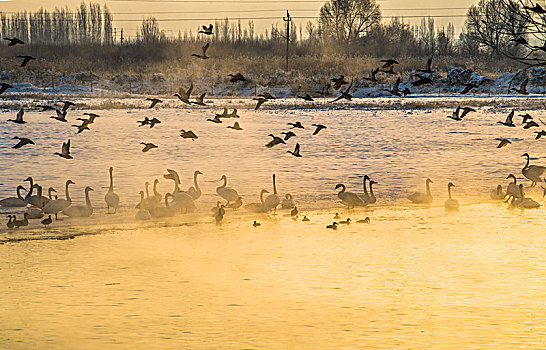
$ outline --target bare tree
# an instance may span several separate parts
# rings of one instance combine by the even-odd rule
[[[358,38],[369,29],[380,21],[381,17],[381,13],[378,5],[375,0],[331,0],[320,8],[319,22],[321,29],[323,35],[344,42],[351,42]]]

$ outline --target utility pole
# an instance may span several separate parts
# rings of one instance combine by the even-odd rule
[[[283,17],[283,19],[286,23],[286,71],[288,71],[289,67],[289,53],[290,33],[290,24],[292,20],[288,10],[287,11],[287,16],[285,17]]]
[[[121,46],[123,46],[124,37],[123,34],[123,28],[121,28],[120,38]]]

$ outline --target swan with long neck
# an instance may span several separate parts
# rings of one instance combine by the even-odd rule
[[[72,205],[66,209],[62,211],[63,214],[68,216],[71,217],[90,217],[93,213],[93,208],[90,200],[89,193],[89,192],[94,190],[90,187],[86,187],[85,190],[85,197],[86,205]]]
[[[245,209],[252,212],[264,212],[264,206],[265,202],[264,198],[264,194],[268,193],[270,192],[265,189],[262,189],[260,193],[260,203],[252,203],[245,205]]]
[[[535,187],[538,182],[542,182],[543,181],[541,177],[544,172],[546,171],[546,167],[543,166],[529,165],[530,161],[530,157],[528,153],[524,153],[522,156],[526,157],[526,163],[524,167],[522,168],[522,172],[523,176],[532,181],[531,187]]]
[[[368,175],[365,175],[363,178],[363,196],[361,196],[361,198],[364,203],[368,203],[370,198],[369,194],[367,190],[367,185],[366,187],[367,180],[369,180],[370,179]]]
[[[21,185],[20,184],[17,188],[17,197],[10,197],[0,200],[0,206],[5,207],[26,207],[28,203],[26,202],[25,198],[21,195],[20,191],[26,189]]]
[[[274,174],[272,175],[273,189],[274,193],[266,197],[265,201],[263,206],[265,211],[270,211],[272,208],[276,214],[276,208],[280,203],[280,199],[277,192],[276,183],[276,175]]]
[[[68,208],[72,203],[69,193],[69,185],[75,183],[68,179],[65,184],[65,195],[66,199],[55,199],[48,202],[43,208],[43,212],[46,214],[55,214],[57,220],[57,214],[62,211]]]
[[[432,180],[428,179],[426,181],[426,193],[420,192],[416,192],[412,194],[407,197],[411,202],[418,204],[427,204],[432,203],[433,199],[430,189],[430,183],[432,183]]]
[[[343,184],[337,184],[335,188],[335,190],[341,188],[340,192],[338,193],[338,197],[342,202],[343,204],[347,205],[347,209],[353,208],[356,206],[364,206],[367,204],[355,193],[346,191],[346,186]]]
[[[154,180],[153,189],[153,196],[149,198],[154,202],[159,203],[160,203],[163,198],[163,197],[157,190],[157,185],[159,184],[159,180],[157,179]]]
[[[521,198],[520,193],[519,186],[517,185],[517,181],[516,177],[512,174],[507,175],[507,179],[512,178],[513,180],[513,182],[509,183],[507,187],[507,191],[506,195],[511,197],[514,198]]]
[[[190,187],[187,192],[193,199],[194,200],[195,200],[199,199],[202,193],[201,190],[198,185],[197,180],[197,176],[203,174],[199,171],[195,171],[193,176],[194,186]]]
[[[37,184],[34,184],[34,186],[37,190],[37,194],[36,195],[32,195],[26,198],[27,203],[28,203],[33,206],[39,208],[43,208],[45,204],[47,204],[50,200],[50,199],[42,195],[43,191],[43,187]]]
[[[107,205],[107,213],[110,214],[110,208],[114,208],[114,214],[117,213],[117,210],[119,207],[120,200],[118,195],[114,192],[113,175],[113,167],[110,167],[109,169],[110,185],[108,191],[105,196],[105,201]]]
[[[450,182],[447,187],[448,187],[448,200],[446,200],[445,205],[446,212],[447,211],[457,211],[459,208],[459,203],[456,199],[452,199],[452,197],[451,188],[455,186],[454,184]]]
[[[369,183],[369,187],[370,191],[368,204],[374,204],[378,201],[377,200],[375,196],[373,190],[373,185],[378,183],[370,179]]]
[[[226,205],[224,206],[229,206],[229,203],[232,202],[236,201],[239,197],[239,195],[235,189],[228,187],[227,186],[227,179],[226,175],[222,175],[221,179],[219,180],[223,181],[223,184],[215,189],[218,195],[227,201]]]
[[[29,184],[30,188],[28,193],[26,194],[25,199],[26,200],[27,200],[33,195],[34,187],[34,181],[32,177],[28,177],[23,181],[29,181]]]

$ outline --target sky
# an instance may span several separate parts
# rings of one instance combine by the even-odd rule
[[[180,31],[191,29],[195,31],[199,26],[227,16],[231,19],[244,18],[241,23],[246,24],[249,18],[254,18],[255,27],[258,33],[270,27],[273,22],[282,25],[282,18],[289,9],[292,17],[316,17],[324,1],[306,0],[285,1],[235,0],[225,0],[184,2],[148,0],[102,1],[93,1],[107,6],[114,15],[114,28],[124,28],[126,36],[133,36],[141,20],[146,17],[153,16],[160,20],[160,27],[169,35],[175,35]],[[450,22],[454,23],[457,35],[462,30],[466,9],[478,0],[454,0],[450,1],[430,0],[378,0],[385,21],[389,21],[389,16],[404,16],[405,22],[411,24],[420,23],[421,18],[413,18],[409,16],[450,16],[454,15],[460,17],[435,17],[435,23],[439,26],[446,25]],[[20,0],[4,1],[0,0],[0,11],[5,12],[26,10],[35,11],[42,7],[52,10],[56,7],[66,7],[73,9],[79,6],[82,0],[48,0],[46,5],[43,0]],[[293,18],[297,27],[301,24],[304,28],[307,21],[317,21],[312,18]],[[189,21],[188,18],[197,19]]]

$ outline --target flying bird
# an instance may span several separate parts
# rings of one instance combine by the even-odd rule
[[[316,127],[316,128],[314,132],[313,131],[313,135],[317,135],[321,130],[327,128],[326,126],[319,124],[313,124],[311,125]]]
[[[24,42],[19,39],[15,37],[12,38],[6,37],[2,39],[9,41],[8,47],[9,46],[14,46],[18,44],[24,44]]]
[[[150,118],[149,126],[150,124],[150,128],[152,128],[157,124],[161,123],[161,121],[155,117],[151,119]]]
[[[7,83],[0,83],[0,95],[4,93],[7,89],[13,88],[13,86]]]
[[[411,84],[416,87],[418,87],[429,84],[433,84],[433,80],[431,78],[417,74],[418,80],[412,82]]]
[[[385,90],[393,95],[400,97],[401,97],[401,92],[400,94],[399,86],[401,82],[401,78],[399,76],[397,79],[390,90],[389,89],[385,89]]]
[[[193,140],[191,141],[196,141],[194,140],[198,138],[198,136],[193,132],[194,131],[181,129],[180,132],[181,134],[179,135],[183,138],[188,138]]]
[[[158,103],[162,103],[163,101],[159,99],[155,98],[148,98],[145,100],[150,101],[151,101],[151,104],[148,108],[150,109],[155,107]]]
[[[142,142],[140,143],[145,146],[144,147],[142,150],[142,152],[147,152],[152,149],[154,148],[158,148],[158,146],[152,143],[148,143]]]
[[[174,96],[178,97],[181,101],[189,105],[191,105],[191,103],[189,100],[191,93],[193,90],[193,83],[191,83],[189,88],[187,89],[189,90],[185,90],[181,87],[179,88],[179,92],[174,94]]]
[[[287,153],[289,153],[296,157],[302,157],[302,155],[300,153],[300,144],[298,143],[296,143],[294,151],[287,151]]]
[[[61,111],[57,109],[56,110],[56,116],[51,116],[50,118],[63,122],[67,122],[66,115],[67,115],[67,111]]]
[[[497,147],[497,148],[501,148],[507,146],[509,144],[511,144],[511,141],[507,139],[503,138],[497,138],[496,140],[500,141],[500,142]]]
[[[207,35],[213,35],[213,25],[211,24],[209,24],[209,26],[202,25],[202,30],[201,30],[198,32]]]
[[[19,55],[18,58],[23,58],[23,60],[20,66],[21,67],[25,67],[31,61],[36,59],[36,58],[31,56],[25,55]]]
[[[258,95],[259,96],[260,96],[269,100],[272,99],[276,99],[276,97],[272,95],[268,92],[264,92]]]
[[[204,100],[206,93],[204,93],[202,94],[196,98],[196,101],[192,102],[197,105],[203,106],[207,105],[204,102]]]
[[[304,129],[304,126],[300,123],[302,122],[298,121],[294,123],[288,123],[286,124],[292,126],[292,128],[297,128]]]
[[[534,121],[530,121],[526,123],[523,127],[523,129],[528,129],[532,127],[539,127],[539,124]]]
[[[399,64],[399,62],[393,59],[382,59],[384,60],[379,61],[384,63],[382,67],[380,68],[383,70],[388,70],[395,66],[393,65]]]
[[[423,69],[417,70],[418,72],[430,74],[434,73],[434,70],[432,70],[432,62],[433,58],[431,57],[427,60],[426,67],[427,68]]]
[[[289,132],[282,132],[280,133],[285,135],[284,140],[286,141],[290,139],[291,137],[295,137],[297,135],[291,131],[287,131]]]
[[[141,124],[139,126],[139,127],[146,126],[144,125],[148,125],[150,124],[150,120],[149,117],[145,117],[144,120],[138,121],[136,122]]]
[[[267,145],[266,143],[266,147],[271,148],[276,145],[281,144],[286,144],[282,138],[275,136],[272,134],[267,135],[273,138]]]
[[[256,97],[252,99],[258,102],[257,103],[255,107],[255,110],[258,110],[261,106],[261,105],[267,101],[269,101],[266,98],[262,97]]]
[[[473,89],[477,87],[478,85],[471,83],[464,83],[466,84],[461,84],[465,86],[465,87],[461,93],[459,94],[467,94]]]
[[[232,129],[237,130],[243,130],[240,126],[238,122],[235,122],[233,126],[228,126],[226,127]]]
[[[348,84],[348,82],[344,80],[344,75],[340,75],[337,77],[335,77],[330,80],[334,83],[333,87],[335,90],[339,90],[342,86]]]
[[[530,78],[526,78],[521,84],[519,88],[512,88],[511,90],[518,92],[520,94],[525,95],[529,95],[529,92],[527,92],[527,86],[529,79]]]
[[[11,148],[17,149],[22,147],[28,144],[35,144],[32,140],[28,139],[29,138],[15,136],[11,139],[16,139],[20,141],[15,145]]]
[[[211,119],[207,119],[207,121],[210,121],[214,123],[222,123],[222,120],[217,116],[215,116],[215,117]]]
[[[544,136],[546,136],[546,131],[544,130],[542,130],[538,132],[534,132],[537,134],[536,138],[537,140]]]
[[[513,127],[517,126],[513,123],[514,111],[513,111],[507,116],[506,121],[499,121],[496,123],[509,127]]]
[[[527,113],[525,114],[519,114],[519,116],[523,118],[522,123],[524,124],[528,122],[529,120],[533,120],[533,117]]]
[[[61,110],[64,112],[65,112],[71,107],[76,105],[76,104],[70,101],[58,101],[63,104],[63,106]]]
[[[241,82],[245,84],[248,84],[249,81],[239,72],[235,74],[228,74],[228,75],[230,78],[230,82],[235,83],[240,81]]]
[[[352,100],[352,96],[349,92],[353,85],[353,81],[352,80],[348,88],[345,90],[341,92],[341,95],[332,101],[329,101],[332,103],[338,101],[342,99],[347,99],[345,100],[351,101]]]
[[[211,58],[210,57],[206,55],[206,53],[210,45],[210,43],[206,43],[202,48],[202,53],[201,55],[197,54],[192,54],[190,55],[198,58],[205,59]]]
[[[16,116],[16,119],[9,119],[7,120],[18,124],[24,124],[27,122],[23,120],[24,112],[23,108],[21,108],[18,112]]]
[[[62,144],[62,148],[61,153],[55,152],[54,154],[66,159],[73,159],[73,158],[70,154],[70,139],[68,139],[68,141]]]

